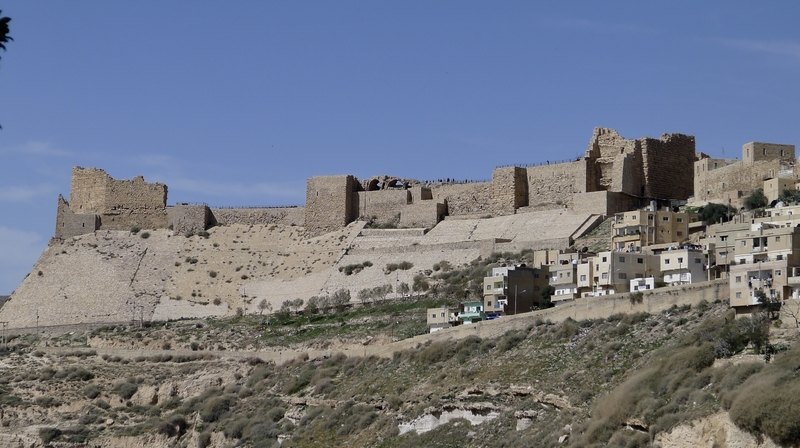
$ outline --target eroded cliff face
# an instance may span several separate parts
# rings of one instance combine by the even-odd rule
[[[768,438],[759,439],[735,426],[727,412],[719,412],[710,416],[693,421],[687,424],[680,425],[667,432],[657,434],[654,440],[654,445],[664,448],[682,448],[686,447],[707,448],[778,448],[778,446]]]

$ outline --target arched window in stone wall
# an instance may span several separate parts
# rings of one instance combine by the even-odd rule
[[[380,184],[378,179],[371,179],[368,183],[367,187],[367,191],[372,191],[379,190],[380,188]]]

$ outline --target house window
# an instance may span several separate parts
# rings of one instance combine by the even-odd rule
[[[581,275],[580,277],[580,281],[586,281],[586,275]]]
[[[627,274],[625,273],[619,273],[618,276],[619,279],[627,279]]]
[[[666,258],[665,260],[664,258],[664,263],[665,265],[669,265],[670,263],[670,259]]]
[[[701,263],[701,261],[698,257],[697,259],[694,259],[694,262],[697,264]]]
[[[444,318],[445,317],[445,313],[443,311],[440,315],[441,318]]]
[[[539,289],[539,286],[534,286],[533,290],[535,291],[539,291],[540,287]]]
[[[741,283],[741,276],[736,276],[735,278],[735,282],[737,283]]]
[[[740,292],[736,292],[736,298],[741,298],[742,296],[741,294],[743,293]]]
[[[570,278],[571,276],[571,272],[567,272],[567,277]]]
[[[607,262],[607,257],[603,256],[605,257],[602,257],[602,262]]]
[[[608,278],[608,274],[609,273],[606,272],[602,273],[601,277],[602,279],[606,279]]]
[[[777,276],[781,276],[781,270],[775,270],[775,275]]]
[[[559,274],[559,278],[563,278],[563,272],[560,272]]]
[[[490,307],[492,306],[492,301],[490,300],[487,301],[487,306]]]
[[[669,221],[669,217],[668,216],[664,216],[663,218],[662,216],[662,221],[667,222]]]
[[[783,255],[777,255],[776,258],[778,260],[783,260]]]
[[[677,260],[679,264],[683,263],[683,259],[682,257],[678,257]]]
[[[744,247],[746,246],[746,241],[743,240],[741,243],[741,246]]]
[[[676,221],[679,223],[682,223],[683,222],[683,218],[678,217],[677,219],[676,217]]]
[[[624,263],[625,261],[625,257],[621,256],[620,255],[619,260],[620,263]]]
[[[679,237],[683,236],[683,232],[681,231],[677,231],[677,236]]]
[[[643,258],[637,258],[637,263],[639,264],[643,264]]]
[[[436,314],[434,313],[430,316],[435,319],[436,318]]]
[[[653,215],[648,215],[648,220],[651,221],[653,220]]]
[[[779,242],[780,240],[780,236],[776,236],[775,238],[775,242]]]
[[[637,220],[638,217],[635,215],[633,215],[632,218],[633,220]]]
[[[487,285],[486,288],[487,291],[491,290],[491,288],[492,290],[491,285]]]
[[[538,273],[534,273],[534,278],[540,278],[540,274]]]

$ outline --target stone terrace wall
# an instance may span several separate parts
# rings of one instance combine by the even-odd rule
[[[343,228],[357,217],[354,212],[353,192],[357,191],[358,183],[353,175],[340,175],[338,176],[318,176],[308,179],[307,186],[305,208],[305,227],[313,235],[319,235]]]
[[[435,201],[439,203],[447,203],[448,216],[479,214],[493,214],[492,199],[492,182],[477,182],[475,183],[453,184],[445,184],[438,186],[432,187],[432,196]]]
[[[235,224],[250,225],[270,225],[274,224],[303,226],[305,223],[305,207],[277,207],[275,208],[217,208],[211,209],[211,214],[210,223],[218,225],[231,225]]]
[[[696,157],[695,140],[694,136],[679,134],[664,134],[660,139],[642,138],[642,160],[645,179],[643,196],[664,199],[686,199],[693,194],[694,164]]]
[[[439,203],[431,200],[421,201],[422,202],[407,205],[402,208],[399,225],[402,227],[419,228],[431,228],[443,219],[446,212],[446,208],[445,204]]]
[[[598,215],[609,216],[621,212],[637,209],[647,205],[647,200],[622,193],[605,191],[592,192],[579,194],[574,195],[572,207],[576,212],[598,214]]]

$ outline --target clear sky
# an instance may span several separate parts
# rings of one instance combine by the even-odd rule
[[[628,139],[677,132],[696,135],[697,149],[717,157],[740,157],[742,144],[755,140],[799,145],[798,104],[800,89],[800,2],[660,2],[282,1],[91,1],[67,2],[11,0],[0,5],[14,38],[0,58],[0,293],[9,294],[27,274],[53,234],[58,193],[68,196],[71,167],[102,167],[114,178],[129,179],[137,175],[169,185],[169,202],[205,202],[211,205],[303,205],[306,178],[316,175],[353,174],[360,178],[383,174],[420,179],[489,179],[495,165],[561,160],[583,155],[594,126],[613,127]]]

